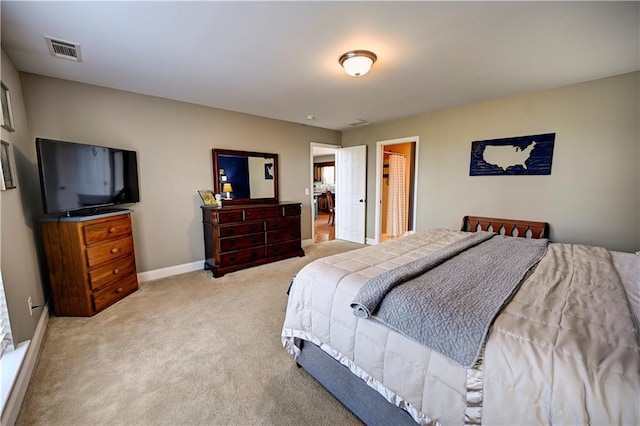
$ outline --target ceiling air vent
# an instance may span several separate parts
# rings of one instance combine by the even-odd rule
[[[361,119],[358,119],[351,122],[347,123],[349,126],[356,127],[360,127],[365,126],[371,124],[371,123],[365,120]]]
[[[78,62],[82,62],[80,47],[79,43],[70,42],[52,38],[47,36],[45,36],[51,55],[55,57],[60,58],[71,60]]]

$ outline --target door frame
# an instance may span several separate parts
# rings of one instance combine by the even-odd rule
[[[323,148],[327,148],[334,149],[335,152],[343,146],[323,143],[314,142],[310,142],[310,173],[309,177],[310,181],[309,193],[310,199],[310,207],[311,229],[311,244],[315,244],[315,222],[314,193],[314,147]],[[338,186],[338,178],[336,173],[335,185]]]
[[[374,238],[366,243],[371,244],[379,244],[381,237],[381,223],[382,217],[381,213],[382,197],[382,191],[381,184],[383,176],[383,154],[384,146],[408,143],[415,143],[415,151],[412,159],[414,172],[413,181],[414,182],[413,189],[412,218],[410,218],[412,222],[412,229],[411,233],[415,233],[417,222],[418,174],[419,142],[419,136],[412,136],[408,137],[379,141],[376,144],[376,185],[375,208],[375,231]]]

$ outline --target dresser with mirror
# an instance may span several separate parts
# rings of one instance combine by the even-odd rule
[[[211,270],[215,278],[234,271],[296,256],[305,256],[301,244],[301,204],[294,202],[279,202],[278,185],[278,154],[222,149],[212,149],[214,191],[222,195],[222,206],[202,206],[205,249],[205,269]]]

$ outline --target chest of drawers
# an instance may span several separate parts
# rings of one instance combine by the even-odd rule
[[[219,208],[203,206],[203,220],[205,251],[205,269],[210,269],[216,278],[230,272],[295,256],[305,256],[301,244],[301,229],[300,225],[301,205],[297,203],[281,203],[277,204],[234,206]]]
[[[118,212],[94,216],[74,217],[42,221],[42,227],[55,315],[60,316],[92,316],[137,290],[138,286],[130,214],[130,210]]]

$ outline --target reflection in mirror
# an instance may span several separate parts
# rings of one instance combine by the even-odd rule
[[[249,169],[249,190],[250,188],[249,198],[270,198],[274,197],[273,174],[273,158],[266,158],[248,157]]]
[[[217,193],[221,193],[225,204],[232,204],[266,202],[278,202],[277,165],[277,154],[241,151],[213,149],[214,173],[214,184]]]

